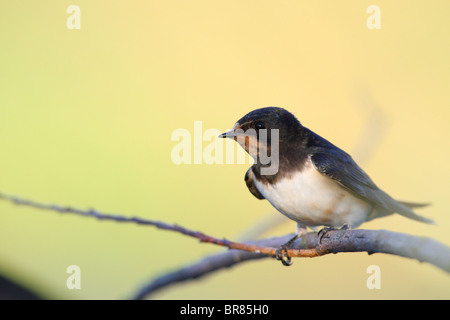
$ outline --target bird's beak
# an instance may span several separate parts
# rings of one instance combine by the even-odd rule
[[[237,128],[239,128],[239,124],[237,123],[236,123],[231,130],[228,131],[219,135],[218,137],[221,138],[229,138],[233,139],[238,136],[243,134],[241,131],[243,130],[238,130],[236,131]]]
[[[234,129],[231,130],[226,132],[219,135],[218,137],[221,138],[233,138],[237,136],[237,135],[234,130]]]

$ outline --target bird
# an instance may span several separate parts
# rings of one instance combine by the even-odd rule
[[[369,176],[353,159],[349,154],[306,127],[290,112],[281,107],[265,107],[251,111],[236,122],[231,130],[221,134],[218,138],[229,138],[238,142],[254,159],[254,163],[245,173],[245,182],[250,192],[258,199],[265,199],[282,214],[297,223],[295,236],[277,250],[276,258],[286,265],[291,265],[291,260],[287,253],[289,247],[310,228],[314,230],[318,227],[323,227],[319,232],[320,237],[331,229],[341,229],[356,228],[365,222],[396,213],[414,220],[431,224],[435,221],[416,214],[412,209],[430,205],[423,203],[406,202],[396,200],[377,186]],[[266,160],[270,158],[270,163]]]

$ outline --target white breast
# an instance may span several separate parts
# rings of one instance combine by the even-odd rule
[[[300,172],[288,178],[285,177],[275,184],[263,184],[255,179],[254,183],[259,192],[278,210],[289,218],[305,226],[319,226],[323,225],[328,226],[339,227],[345,224],[356,227],[363,223],[372,209],[370,205],[364,201],[354,196],[343,188],[335,181],[317,171],[311,161],[308,161],[304,169]]]

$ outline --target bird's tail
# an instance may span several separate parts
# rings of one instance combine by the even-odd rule
[[[434,224],[434,221],[428,218],[423,217],[417,214],[413,210],[413,208],[417,208],[424,207],[430,204],[426,203],[418,203],[399,201],[395,200],[382,190],[379,189],[369,195],[371,199],[373,199],[377,206],[377,210],[373,210],[375,211],[367,218],[370,220],[379,217],[386,216],[395,213],[397,213],[408,218],[425,223]]]
[[[425,207],[431,204],[429,203],[416,203],[400,201],[398,203],[405,207],[409,209],[410,210],[402,210],[399,208],[395,211],[398,213],[404,216],[414,220],[426,223],[432,224],[436,223],[433,220],[419,215],[412,211],[411,209]]]
[[[412,209],[414,208],[418,208],[425,207],[431,205],[431,203],[416,203],[401,201],[399,201],[401,204],[407,207]]]

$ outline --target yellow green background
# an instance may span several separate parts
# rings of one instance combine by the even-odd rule
[[[202,121],[203,128],[229,129],[243,115],[257,107],[276,106],[288,108],[305,125],[350,153],[382,188],[398,199],[433,203],[417,212],[437,221],[434,227],[395,215],[365,224],[363,228],[390,230],[431,237],[450,245],[449,149],[450,119],[450,44],[449,1],[250,1],[173,0],[155,1],[40,1],[2,1],[0,9],[0,192],[44,202],[165,221],[229,239],[237,239],[255,224],[277,214],[267,201],[259,201],[249,193],[243,180],[248,165],[174,165],[170,153],[175,144],[170,138],[173,131],[182,127],[193,132],[194,121]],[[18,207],[0,200],[0,272],[50,299],[127,299],[148,280],[224,249],[177,234],[149,227],[123,224]],[[161,291],[154,299],[450,299],[450,275],[426,263],[381,254],[349,253],[295,261],[290,269],[271,259],[251,262]],[[66,289],[66,267],[73,264],[81,266],[81,290]],[[81,30],[69,30],[66,26],[67,6],[74,4],[81,8]],[[381,30],[368,30],[366,7],[374,4],[381,8]],[[381,290],[367,289],[367,266],[381,266]],[[295,231],[295,223],[288,221],[265,235],[280,235]]]

